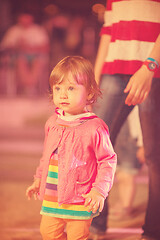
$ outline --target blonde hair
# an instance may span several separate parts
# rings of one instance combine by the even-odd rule
[[[101,93],[99,88],[95,80],[95,78],[92,64],[86,59],[80,56],[68,56],[64,58],[53,68],[53,69],[50,75],[49,81],[51,92],[51,96],[52,94],[53,86],[58,83],[62,82],[65,78],[67,78],[69,74],[71,74],[77,83],[85,86],[87,90],[89,95],[91,96],[90,99],[87,104],[91,104],[96,101],[98,96],[102,94]]]

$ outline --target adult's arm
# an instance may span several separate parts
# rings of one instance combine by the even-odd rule
[[[100,40],[99,45],[96,58],[94,70],[95,70],[95,78],[98,85],[99,85],[100,80],[101,72],[105,59],[107,55],[110,41],[111,37],[110,35],[104,34],[102,34]]]
[[[129,93],[128,94],[126,98],[125,103],[130,106],[131,105],[139,104],[143,102],[147,97],[150,91],[153,77],[154,77],[154,73],[148,70],[148,68],[144,65],[142,65],[137,72],[135,72],[130,79],[124,91],[125,93]],[[159,64],[160,62],[160,33],[157,39],[149,56],[148,57],[155,59]]]

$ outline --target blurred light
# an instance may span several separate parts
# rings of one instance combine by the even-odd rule
[[[59,9],[56,5],[52,4],[48,4],[50,5],[46,6],[44,10],[47,15],[52,16],[58,13],[59,11]]]
[[[103,22],[104,17],[105,7],[103,4],[94,4],[92,7],[92,12],[98,16],[98,20],[101,22]]]
[[[100,13],[104,13],[105,9],[105,6],[101,4],[94,4],[92,7],[92,11],[98,14]]]

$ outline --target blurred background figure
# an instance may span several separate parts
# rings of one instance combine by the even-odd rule
[[[89,59],[93,63],[96,55],[96,51],[98,43],[98,35],[95,33],[99,31],[102,21],[102,20],[97,21],[98,11],[97,9],[91,8],[92,4],[87,2],[79,3],[72,3],[69,7],[69,4],[62,1],[48,2],[37,0],[33,2],[30,0],[22,4],[21,0],[8,0],[0,2],[0,21],[2,21],[2,25],[0,27],[0,95],[9,96],[7,97],[20,95],[27,96],[36,94],[42,96],[48,86],[48,70],[50,71],[52,67],[56,65],[59,60],[68,55],[81,55]]]
[[[47,34],[44,28],[34,22],[34,17],[28,12],[24,12],[19,15],[17,20],[17,24],[9,28],[5,34],[1,42],[1,51],[3,51],[5,58],[8,63],[8,67],[13,67],[14,75],[11,83],[6,81],[7,88],[11,94],[26,94],[30,96],[39,94],[47,90],[48,84],[47,84],[49,57],[49,39]]]
[[[70,53],[70,55],[75,55],[75,52],[78,56],[79,55],[82,53],[80,52],[81,46],[82,33],[84,26],[84,20],[82,16],[79,16],[77,15],[72,17],[71,16],[69,24],[67,29],[65,42],[65,46],[68,50]]]
[[[50,65],[55,66],[63,57],[71,55],[81,55],[89,59],[93,64],[96,53],[96,28],[98,27],[98,23],[96,23],[95,18],[90,16],[87,18],[84,16],[77,13],[72,14],[62,13],[60,9],[56,8],[57,12],[46,19],[44,25],[47,30],[48,34],[50,38],[51,46],[51,61]]]
[[[69,16],[66,14],[61,13],[58,7],[53,5],[52,4],[52,9],[53,7],[54,11],[51,15],[47,13],[49,12],[48,8],[50,9],[51,7],[50,5],[46,10],[47,11],[46,15],[47,15],[44,23],[44,27],[45,27],[48,33],[50,40],[51,47],[50,50],[51,59],[50,60],[50,67],[52,70],[52,67],[56,65],[58,61],[59,61],[64,57],[68,54],[67,53],[65,49],[65,42],[67,29],[69,25],[70,21],[69,20]]]

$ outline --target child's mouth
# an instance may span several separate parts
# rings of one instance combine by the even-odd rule
[[[61,102],[63,103],[59,103],[64,106],[66,105],[69,105],[69,103],[65,102]]]

